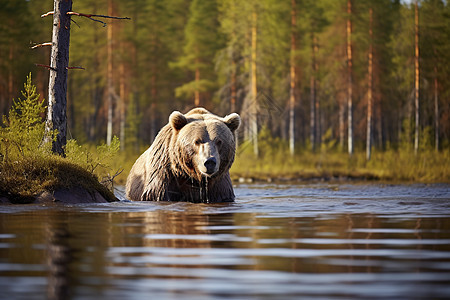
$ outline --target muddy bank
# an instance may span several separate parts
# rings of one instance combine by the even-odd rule
[[[61,188],[54,191],[45,191],[37,195],[33,196],[9,195],[0,195],[0,204],[54,204],[58,203],[63,204],[71,204],[94,203],[107,203],[119,200],[113,195],[107,195],[96,190],[90,191],[81,187],[75,187],[73,188]]]

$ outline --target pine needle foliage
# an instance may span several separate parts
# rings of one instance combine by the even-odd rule
[[[44,101],[39,101],[40,95],[36,92],[36,88],[31,82],[31,72],[24,85],[24,89],[21,93],[23,98],[20,98],[13,101],[13,105],[9,112],[9,116],[3,116],[3,123],[0,129],[0,148],[1,158],[4,162],[8,162],[22,158],[39,155],[48,155],[50,152],[50,147],[42,142],[45,134],[43,118],[46,108]]]

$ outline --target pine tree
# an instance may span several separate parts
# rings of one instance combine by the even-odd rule
[[[13,105],[9,112],[8,118],[4,114],[2,127],[0,127],[0,153],[4,162],[7,162],[13,159],[23,158],[25,156],[32,156],[41,153],[50,153],[50,148],[46,145],[42,143],[45,134],[50,134],[49,138],[52,139],[55,132],[45,133],[45,125],[43,117],[46,109],[45,103],[36,90],[36,86],[33,85],[30,73],[27,79],[22,92],[22,98],[13,101]]]
[[[447,32],[448,34],[448,21],[445,15],[445,5],[443,1],[439,0],[428,0],[422,1],[421,8],[422,13],[421,24],[421,30],[422,34],[420,39],[421,57],[423,62],[422,73],[426,80],[431,83],[428,91],[430,102],[434,104],[429,109],[434,112],[432,117],[434,130],[434,142],[435,150],[439,152],[440,144],[440,111],[441,107],[440,102],[440,95],[446,83],[445,75],[446,67],[450,63],[448,51],[449,49]]]
[[[198,107],[201,103],[201,94],[212,90],[215,85],[213,76],[214,64],[213,62],[215,53],[221,46],[222,42],[218,33],[218,29],[217,14],[218,14],[216,1],[209,1],[193,0],[190,6],[190,15],[185,30],[185,37],[184,56],[180,57],[174,66],[193,72],[194,80],[187,83],[181,86],[176,89],[176,96],[181,97],[194,98],[194,105]]]
[[[34,40],[34,37],[37,33],[36,27],[31,16],[34,12],[32,9],[33,4],[28,1],[20,1],[0,0],[0,94],[0,113],[6,114],[12,105],[12,99],[18,95],[23,78],[31,71],[35,53],[30,56],[29,46],[30,40]]]

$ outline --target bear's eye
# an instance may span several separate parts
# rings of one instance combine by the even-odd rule
[[[218,139],[216,142],[217,147],[221,147],[222,143],[222,140]]]
[[[198,146],[203,142],[199,139],[197,139],[195,142],[196,145]]]

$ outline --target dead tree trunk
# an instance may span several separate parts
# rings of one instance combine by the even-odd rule
[[[52,37],[52,45],[50,67],[48,102],[48,108],[46,126],[46,141],[48,142],[52,140],[52,133],[55,129],[57,132],[56,139],[52,141],[52,152],[64,156],[64,147],[66,144],[67,120],[66,116],[67,96],[67,77],[69,57],[70,30],[71,16],[67,14],[72,8],[72,0],[54,0],[53,26]]]

